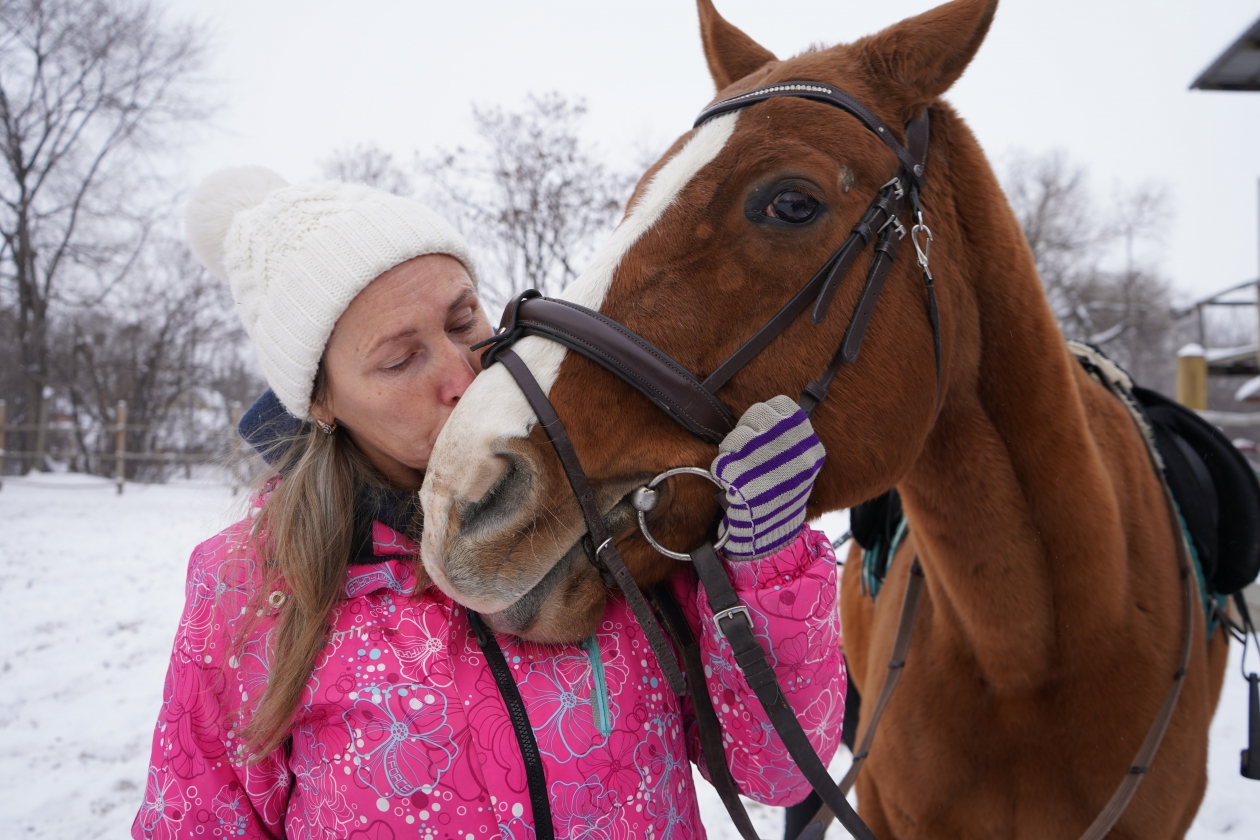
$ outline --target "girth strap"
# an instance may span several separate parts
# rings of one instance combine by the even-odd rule
[[[514,378],[539,420],[557,454],[581,509],[591,542],[587,552],[592,564],[603,573],[607,573],[626,598],[641,627],[672,690],[679,695],[686,693],[686,684],[674,654],[636,582],[620,557],[606,528],[592,489],[566,430],[526,364],[510,349],[500,349],[497,356]]]
[[[808,737],[782,691],[774,671],[754,633],[747,609],[743,606],[711,544],[707,543],[690,553],[694,567],[702,583],[719,630],[726,638],[749,686],[755,694],[799,770],[849,833],[859,840],[875,840],[874,835],[853,810],[810,743]]]

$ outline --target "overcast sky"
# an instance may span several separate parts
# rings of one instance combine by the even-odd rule
[[[471,103],[520,107],[528,93],[555,91],[587,100],[589,134],[608,159],[629,162],[642,147],[661,149],[686,129],[714,92],[701,52],[695,6],[686,0],[481,2],[283,0],[171,0],[173,16],[205,20],[213,36],[211,72],[223,107],[211,129],[183,157],[190,185],[219,167],[249,163],[268,165],[293,181],[314,176],[332,148],[371,141],[409,161],[412,153],[469,141]],[[1198,296],[1258,275],[1260,224],[1257,213],[1260,166],[1260,93],[1190,92],[1189,83],[1260,14],[1255,0],[1005,0],[975,62],[947,97],[970,124],[1000,171],[1012,150],[1038,153],[1060,148],[1088,168],[1093,187],[1104,198],[1115,189],[1154,181],[1167,186],[1175,215],[1156,255],[1179,291]],[[716,0],[721,13],[781,58],[814,44],[849,41],[937,5],[929,0],[791,0]]]

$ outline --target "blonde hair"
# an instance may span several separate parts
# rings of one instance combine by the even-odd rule
[[[277,474],[282,477],[267,496],[251,531],[250,543],[265,560],[264,583],[255,594],[250,615],[257,615],[271,589],[283,588],[288,594],[270,636],[270,665],[264,694],[241,734],[252,762],[266,757],[285,740],[316,661],[327,640],[330,616],[339,599],[355,538],[356,501],[362,487],[388,485],[341,427],[327,435],[310,423],[300,434],[277,442],[272,450],[280,453],[274,471],[264,476],[264,484]],[[422,524],[417,503],[406,535],[418,540]],[[416,557],[416,592],[427,581]],[[322,368],[316,382],[316,397],[323,391],[325,379]],[[251,628],[246,627],[236,642],[242,645]]]

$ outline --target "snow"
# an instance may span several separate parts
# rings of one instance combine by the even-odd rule
[[[6,478],[0,493],[0,586],[6,631],[0,639],[0,813],[6,837],[126,837],[142,796],[150,746],[173,636],[183,604],[184,576],[192,548],[232,520],[230,491],[221,485],[129,485],[120,497],[109,480],[69,474],[52,474],[22,479]]]
[[[186,560],[195,545],[240,516],[244,501],[219,484],[178,482],[157,486],[129,485],[120,497],[108,480],[67,474],[6,478],[0,493],[0,582],[5,632],[0,637],[0,820],[5,836],[33,838],[125,837],[141,800],[154,721],[159,706],[171,641],[181,608]],[[1246,735],[1246,684],[1239,673],[1235,646],[1220,707],[1212,727],[1208,792],[1189,838],[1260,837],[1260,784],[1238,776],[1238,754]],[[715,792],[701,780],[701,811],[713,840],[737,840]],[[782,810],[748,803],[755,826],[766,840],[781,836]],[[844,532],[847,523],[842,515],[825,518],[825,530],[834,537]],[[849,761],[846,753],[832,764],[837,779]],[[837,839],[843,832],[834,827],[828,835]]]

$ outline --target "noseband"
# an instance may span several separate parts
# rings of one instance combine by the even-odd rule
[[[542,297],[535,289],[525,292],[507,306],[498,334],[473,348],[483,347],[482,368],[501,362],[518,384],[555,449],[580,506],[588,531],[582,540],[588,556],[607,586],[618,586],[643,629],[670,686],[679,696],[687,693],[683,674],[656,618],[612,542],[593,491],[560,418],[524,361],[511,348],[522,336],[535,335],[555,341],[603,366],[640,392],[691,433],[715,445],[735,426],[733,414],[717,395],[720,389],[812,305],[812,323],[822,324],[838,287],[866,245],[874,243],[874,252],[860,296],[837,350],[821,374],[804,389],[798,403],[808,415],[826,398],[831,383],[843,365],[855,362],[879,297],[907,231],[900,218],[908,206],[915,223],[911,235],[924,276],[935,351],[937,404],[940,398],[942,357],[939,317],[927,253],[932,234],[924,224],[920,198],[925,185],[925,167],[928,138],[928,112],[905,126],[907,144],[904,148],[880,119],[850,95],[829,85],[804,80],[766,86],[719,101],[701,112],[694,125],[772,98],[789,97],[821,102],[847,112],[883,141],[899,160],[895,175],[882,186],[842,244],[794,296],[703,381],[637,333],[599,313],[567,301]],[[874,838],[840,794],[826,799],[843,824],[856,838]]]

